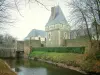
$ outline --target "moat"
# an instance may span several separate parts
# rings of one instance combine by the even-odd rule
[[[16,59],[18,60],[12,59],[5,59],[5,61],[9,64],[12,69],[13,70],[19,74],[17,75],[85,75],[80,73],[79,72],[68,69],[64,69],[64,68],[57,67],[53,65],[42,62],[30,60],[24,59],[18,59],[20,60]]]

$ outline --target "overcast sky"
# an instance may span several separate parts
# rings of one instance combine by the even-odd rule
[[[45,6],[46,5],[49,10],[49,11],[42,6],[36,3],[30,3],[29,6],[26,2],[26,6],[23,2],[23,6],[22,4],[19,8],[21,14],[20,16],[19,12],[13,11],[12,14],[13,18],[17,19],[16,20],[16,23],[12,24],[15,26],[11,26],[9,30],[9,33],[13,36],[20,40],[23,40],[28,34],[32,29],[36,29],[45,30],[45,26],[48,21],[49,18],[51,13],[50,9],[51,7],[57,5],[58,3],[61,7],[65,16],[66,16],[66,20],[67,19],[69,15],[69,11],[68,13],[69,9],[65,6],[65,0],[47,0],[49,1],[45,0],[41,0],[39,1],[45,1],[43,2]]]

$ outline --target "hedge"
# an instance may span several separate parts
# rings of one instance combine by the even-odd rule
[[[40,47],[36,48],[32,48],[32,52],[35,51],[40,51],[49,52],[53,52],[66,53],[76,53],[83,54],[85,51],[85,47]]]

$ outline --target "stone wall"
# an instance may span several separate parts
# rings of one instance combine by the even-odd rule
[[[30,53],[31,48],[34,47],[41,47],[41,41],[39,40],[30,40],[32,41],[28,40],[25,40],[24,43],[24,58],[27,58],[29,53]]]
[[[17,51],[24,51],[24,41],[17,41]]]
[[[15,57],[16,53],[16,49],[14,48],[4,48],[0,49],[0,57],[5,58]]]
[[[41,41],[39,40],[31,40],[30,42],[30,46],[33,47],[41,47]]]
[[[88,51],[90,47],[90,43],[88,39],[68,39],[70,40],[66,40],[66,45],[64,46],[71,47],[85,47],[86,53]]]
[[[59,29],[57,30],[55,30],[47,32],[46,46],[47,47],[62,47],[63,45],[63,40],[65,39],[69,39],[70,38],[69,35],[69,31],[61,29],[62,30]],[[49,35],[50,35],[50,36],[49,37]]]
[[[10,40],[4,42],[4,40],[1,44],[0,42],[0,57],[2,58],[6,58],[15,57],[17,48],[17,41],[15,40],[10,39]]]
[[[25,40],[24,43],[24,58],[27,58],[29,53],[30,53],[30,41],[29,40]]]
[[[53,30],[55,31],[48,32],[47,35],[46,46],[48,47],[59,46],[59,40],[58,36],[59,38],[58,30]]]

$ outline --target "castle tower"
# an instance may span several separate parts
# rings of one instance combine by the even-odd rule
[[[56,7],[52,7],[51,10],[51,15],[45,27],[46,35],[46,46],[49,47],[56,47],[63,46],[64,45],[64,41],[65,39],[69,39],[70,37],[70,26],[69,26],[67,21],[66,20],[64,15],[60,7],[61,6],[54,6]]]

